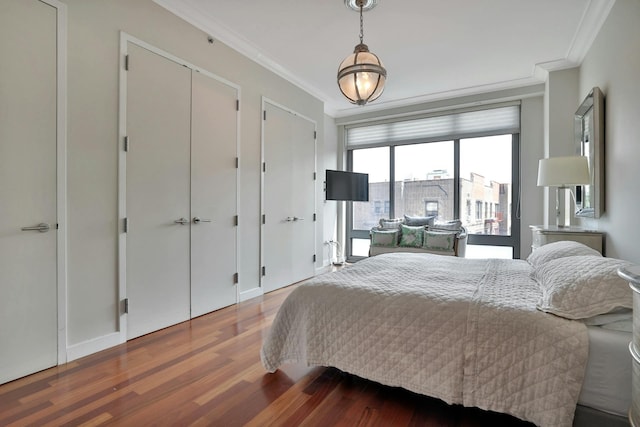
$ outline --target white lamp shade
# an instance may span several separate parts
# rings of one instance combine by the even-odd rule
[[[587,156],[568,156],[566,157],[556,157],[543,159],[539,160],[538,176],[537,185],[551,187],[565,187],[571,185],[581,185],[590,183],[590,176]]]

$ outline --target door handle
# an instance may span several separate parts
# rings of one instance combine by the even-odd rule
[[[22,231],[33,231],[46,232],[50,230],[50,226],[45,223],[41,223],[36,226],[24,227],[21,228]]]
[[[296,220],[296,218],[294,217],[286,217],[285,220],[287,222],[291,222]]]
[[[183,225],[188,224],[190,221],[183,217],[179,219],[174,221],[174,223],[175,223]]]
[[[200,223],[201,222],[212,222],[211,219],[202,219],[196,216],[196,217],[193,218],[193,222],[196,224]]]
[[[303,221],[304,219],[305,218],[293,217],[293,221]]]

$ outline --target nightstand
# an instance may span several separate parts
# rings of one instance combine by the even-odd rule
[[[632,394],[631,407],[629,413],[629,418],[630,422],[633,427],[640,427],[640,266],[632,266],[625,268],[621,268],[617,271],[619,276],[628,281],[633,293],[633,326],[632,341],[629,345],[629,349],[632,357]]]
[[[582,243],[598,251],[604,255],[604,251],[605,233],[593,230],[587,230],[576,226],[564,227],[551,226],[531,225],[532,235],[532,250],[549,243],[560,241],[574,241]]]

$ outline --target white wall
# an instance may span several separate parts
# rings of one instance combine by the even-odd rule
[[[322,255],[322,265],[328,265],[330,261],[330,257],[331,246],[325,243],[331,240],[335,241],[337,237],[337,201],[326,201],[324,189],[325,171],[328,169],[336,170],[338,167],[338,130],[334,119],[329,116],[325,116],[324,152],[318,156],[318,180],[322,183],[322,188],[319,194],[319,205],[323,214],[323,227],[324,233],[323,240],[319,243],[322,247],[321,253]]]
[[[259,282],[260,152],[261,100],[263,95],[316,121],[318,125],[318,152],[322,154],[320,166],[329,154],[324,145],[324,107],[322,102],[219,42],[209,43],[205,34],[149,0],[63,0],[68,6],[68,91],[68,224],[68,345],[80,345],[114,333],[118,329],[117,260],[117,195],[119,34],[121,30],[187,61],[208,70],[241,86],[241,185],[240,236],[241,253],[240,290],[255,288]],[[322,180],[318,179],[318,192],[322,192]],[[324,236],[320,229],[317,236]]]
[[[638,214],[640,210],[640,191],[638,187],[640,180],[640,3],[636,0],[617,0],[582,64],[579,76],[579,98],[576,102],[576,107],[595,85],[601,88],[605,96],[605,214],[598,220],[583,220],[585,226],[607,232],[606,251],[608,256],[626,259],[640,265],[640,228],[638,228]]]

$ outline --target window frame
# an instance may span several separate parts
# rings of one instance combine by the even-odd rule
[[[461,212],[460,187],[460,140],[465,139],[484,136],[512,135],[512,173],[511,198],[512,202],[510,207],[511,223],[511,236],[468,234],[467,241],[468,245],[506,246],[511,247],[514,260],[520,258],[520,220],[519,216],[520,194],[520,133],[494,132],[496,133],[483,133],[476,136],[470,135],[464,135],[464,137],[448,138],[434,138],[433,140],[398,142],[391,143],[387,145],[376,144],[371,146],[361,145],[354,147],[345,147],[347,160],[347,171],[353,171],[353,151],[362,149],[386,147],[390,150],[389,155],[390,168],[389,173],[389,218],[395,218],[395,148],[399,146],[448,141],[453,141],[454,147],[453,153],[454,157],[454,219],[459,218]],[[355,261],[364,257],[352,256],[352,239],[369,239],[370,230],[353,230],[353,202],[347,202],[345,211],[346,215],[345,252],[349,261]],[[484,204],[482,211],[476,214],[484,215]]]

